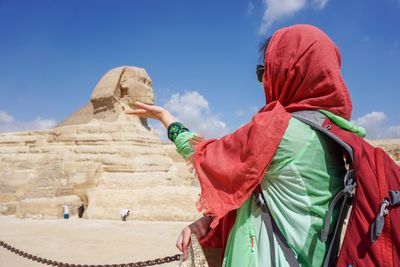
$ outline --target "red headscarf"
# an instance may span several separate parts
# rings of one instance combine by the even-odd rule
[[[214,217],[211,228],[216,228],[222,218],[229,218],[232,225],[232,213],[226,216],[229,212],[237,209],[247,200],[263,179],[270,163],[285,132],[291,117],[290,112],[311,109],[323,109],[329,111],[346,119],[350,119],[352,107],[350,97],[342,78],[340,70],[341,60],[339,50],[326,34],[317,28],[309,25],[296,25],[278,30],[272,37],[265,53],[265,71],[263,77],[263,84],[266,96],[266,106],[252,118],[250,122],[233,133],[225,136],[218,140],[213,139],[204,141],[197,145],[194,155],[195,168],[201,185],[201,195],[198,204],[198,208]],[[209,244],[216,246],[224,245],[227,237],[227,232],[222,239],[214,235],[215,231],[211,231],[207,238]]]

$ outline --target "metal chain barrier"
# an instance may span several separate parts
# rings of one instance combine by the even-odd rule
[[[0,240],[0,245],[11,252],[22,257],[36,262],[53,266],[64,267],[141,267],[159,265],[167,263],[181,260],[181,254],[177,254],[173,256],[168,256],[163,258],[159,258],[151,260],[136,262],[131,263],[113,264],[107,264],[103,265],[99,264],[95,265],[81,264],[73,264],[56,261],[51,260],[33,255],[18,249]]]

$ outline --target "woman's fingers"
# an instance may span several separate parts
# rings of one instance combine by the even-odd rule
[[[177,249],[183,252],[183,248],[182,244],[183,246],[182,241],[183,239],[182,234],[184,233],[181,233],[178,238],[176,243],[176,247],[179,248]]]
[[[155,105],[148,105],[144,103],[137,101],[134,102],[135,106],[144,108],[149,107],[151,107]]]
[[[189,227],[185,227],[182,231],[178,238],[177,243],[176,241],[176,246],[180,251],[184,252],[185,247],[188,242],[189,239],[190,241],[190,236],[191,232]]]
[[[194,168],[195,170],[193,163],[189,163],[191,162],[187,163],[187,167],[190,173],[194,173]]]
[[[134,103],[136,108],[140,108],[148,111],[157,112],[161,112],[162,108],[158,106],[154,105],[150,105],[140,102],[137,101]]]
[[[139,115],[148,113],[148,111],[143,109],[130,109],[132,110],[127,110],[126,113],[127,114]]]
[[[142,109],[136,109],[132,110],[127,110],[125,113],[129,115],[135,115],[141,117],[156,119],[158,119],[158,117],[153,113],[149,111]]]
[[[188,227],[183,236],[183,242],[182,240],[183,246],[183,251],[185,259],[187,257],[188,249],[190,241],[191,235],[191,231],[189,227]]]
[[[209,226],[212,220],[211,217],[203,217],[189,225],[184,228],[178,238],[176,243],[176,247],[181,251],[183,252],[183,257],[185,261],[188,255],[188,251],[192,233],[196,234],[196,235],[199,240],[203,238],[206,234],[208,231]]]
[[[176,247],[181,251],[182,251],[184,255],[184,259],[186,259],[188,253],[188,249],[190,241],[191,230],[187,225],[182,231],[176,243]]]
[[[150,110],[155,106],[151,106],[140,102],[135,102],[134,104],[136,109],[140,108],[146,110]]]
[[[135,115],[142,117],[144,117],[154,119],[161,121],[166,128],[168,128],[170,124],[176,121],[172,114],[162,107],[153,105],[149,105],[139,102],[135,102],[135,109],[131,109],[126,111],[126,114]]]
[[[126,114],[136,115],[155,119],[160,120],[163,112],[164,110],[162,107],[153,105],[148,105],[141,102],[135,102],[135,109],[131,109],[127,111],[126,110]]]

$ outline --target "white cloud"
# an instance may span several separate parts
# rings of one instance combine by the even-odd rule
[[[5,112],[0,110],[0,124],[12,123],[11,122],[13,121],[13,117],[8,114]]]
[[[393,126],[387,127],[384,125],[385,119],[386,121],[386,116],[384,112],[373,111],[373,112],[367,114],[352,121],[356,124],[366,129],[367,133],[367,139],[379,139],[396,138],[400,138],[400,125]]]
[[[372,112],[367,114],[353,121],[358,125],[363,126],[371,126],[376,127],[380,125],[386,118],[386,115],[382,112],[378,112],[374,111]]]
[[[254,3],[250,0],[248,3],[247,10],[246,14],[247,13],[249,15],[251,15],[252,14],[255,7]]]
[[[329,0],[314,0],[313,2],[318,9],[323,9],[326,5],[328,1]]]
[[[26,122],[22,122],[22,124],[26,129],[27,130],[43,130],[53,128],[57,125],[57,121],[56,121],[52,119],[43,119],[40,117],[38,117],[33,120],[34,121]]]
[[[271,25],[276,21],[284,17],[289,16],[302,9],[306,5],[306,0],[263,0],[263,2],[265,9],[260,28],[260,34],[264,34]]]
[[[392,126],[388,128],[389,137],[390,135],[391,137],[392,138],[400,138],[400,125],[396,125],[398,126]]]
[[[57,123],[55,120],[51,119],[43,119],[39,117],[38,117],[31,121],[19,121],[13,118],[12,116],[5,112],[0,110],[0,132],[13,132],[33,130],[43,130],[55,127]]]
[[[166,109],[173,113],[178,121],[182,123],[192,131],[196,132],[206,138],[221,137],[229,132],[229,130],[225,122],[221,121],[218,115],[213,114],[206,99],[196,91],[189,91],[182,94],[174,94],[165,105]]]
[[[309,4],[315,7],[320,10],[324,8],[329,0],[263,0],[263,4],[265,9],[261,24],[259,31],[260,34],[265,34],[270,26],[275,22],[282,19],[293,15],[297,12],[305,8]]]

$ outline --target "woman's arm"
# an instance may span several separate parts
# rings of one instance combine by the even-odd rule
[[[196,133],[192,132],[180,123],[176,121],[174,117],[169,111],[162,107],[153,105],[149,105],[139,102],[135,102],[136,109],[126,111],[126,114],[135,115],[146,118],[149,118],[159,120],[168,130],[168,137],[171,141],[175,143],[178,153],[185,159],[194,152],[191,145],[190,146],[190,141],[198,136]],[[193,168],[190,163],[188,163],[189,168]]]
[[[139,102],[135,102],[136,109],[126,111],[126,114],[136,115],[141,117],[150,118],[158,120],[167,128],[174,122],[176,121],[172,114],[169,111],[162,107],[154,105],[149,105]]]

